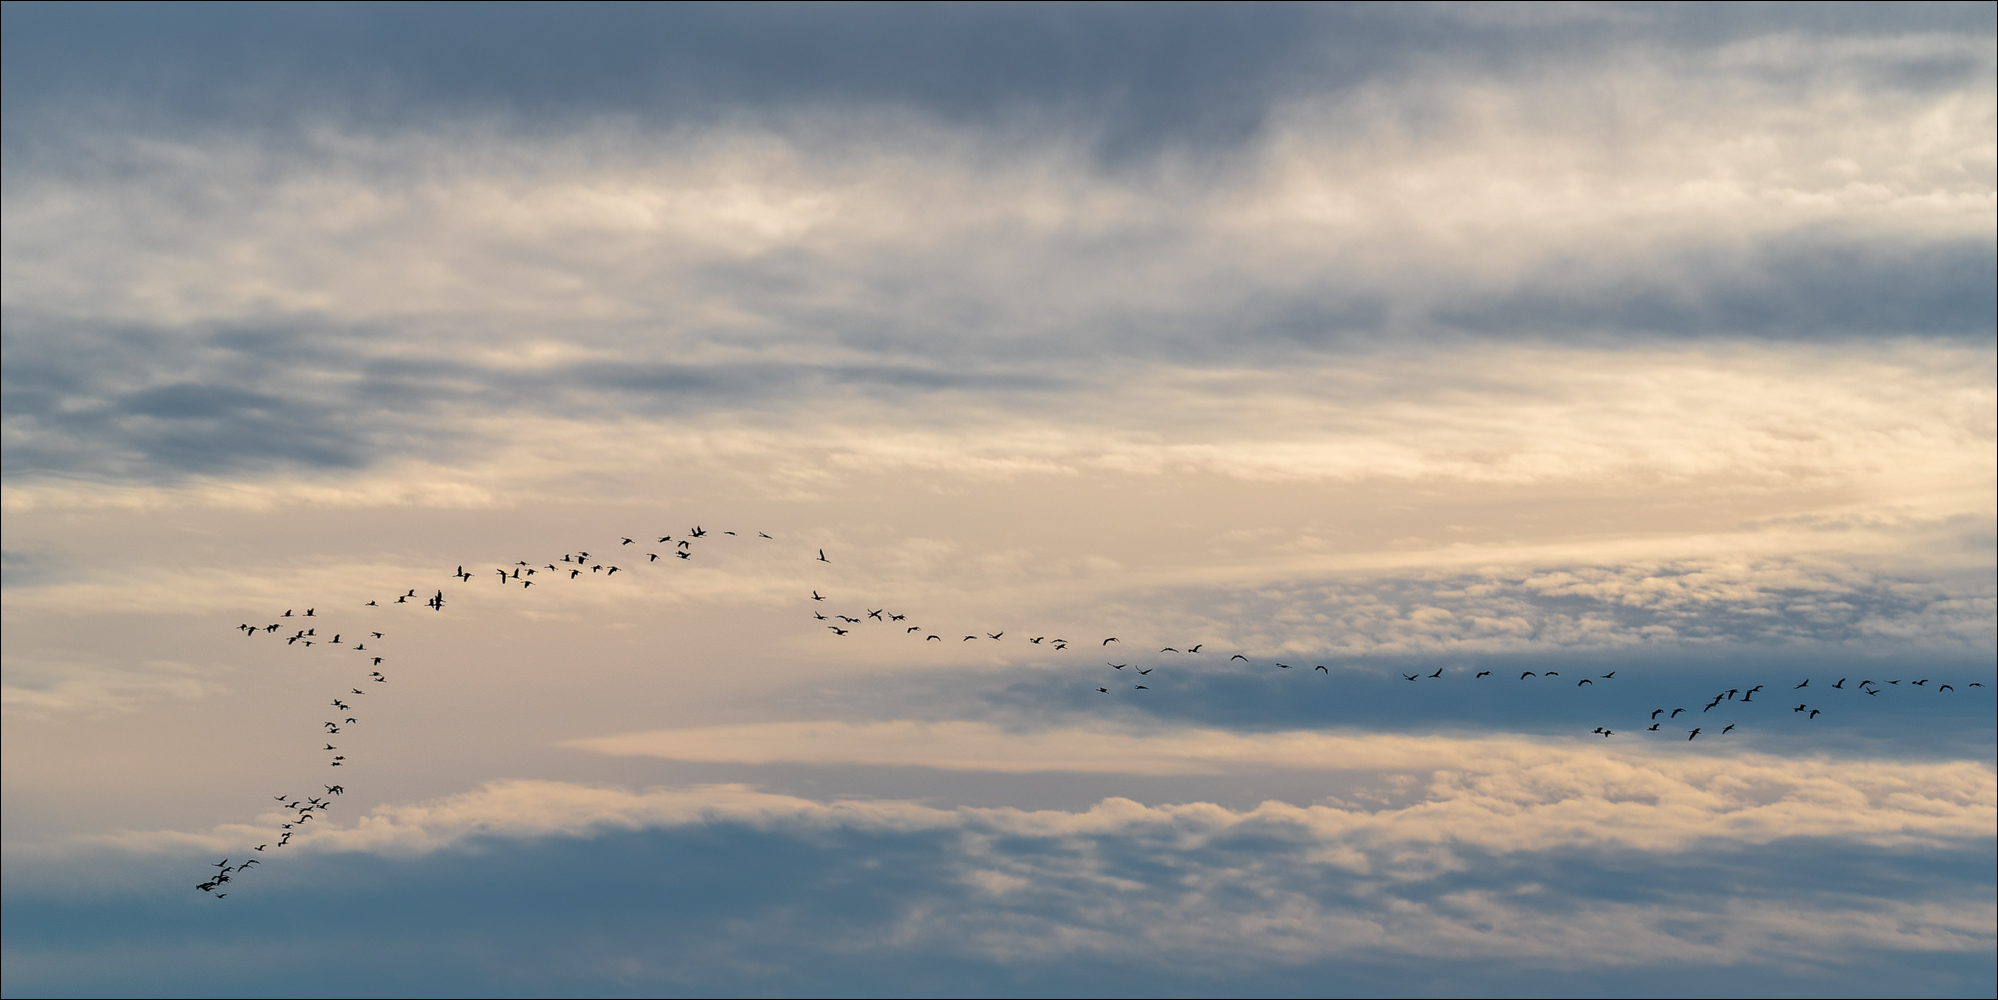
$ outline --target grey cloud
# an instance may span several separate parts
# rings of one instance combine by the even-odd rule
[[[1516,286],[1438,306],[1432,315],[1446,326],[1471,331],[1531,336],[1660,334],[1818,339],[1915,335],[1989,338],[1998,327],[1998,305],[1994,305],[1994,273],[1998,273],[1998,245],[1989,240],[1958,239],[1908,243],[1808,231],[1789,233],[1747,248],[1704,246],[1623,263],[1625,270],[1575,259],[1549,261]]]
[[[1343,656],[1478,654],[1654,647],[1691,648],[1714,643],[1904,646],[1917,634],[1940,649],[1986,647],[1992,640],[1993,584],[1978,571],[1913,578],[1822,558],[1808,561],[1785,559],[1699,560],[1590,566],[1570,565],[1400,577],[1372,574],[1325,582],[1263,583],[1252,589],[1222,589],[1148,595],[1143,618],[1173,622],[1162,633],[1207,637],[1262,655]],[[1259,623],[1247,632],[1239,622]]]
[[[1670,983],[1676,993],[1868,992],[1987,996],[1989,927],[1965,916],[1988,910],[1993,864],[1982,844],[1897,852],[1810,839],[1655,856],[1624,851],[1458,852],[1459,865],[1426,865],[1421,851],[1403,857],[1398,878],[1356,874],[1310,856],[1311,845],[1278,823],[1193,839],[1173,825],[1102,835],[1048,837],[773,829],[715,823],[524,842],[492,839],[410,860],[349,855],[279,858],[219,903],[180,884],[210,858],[137,859],[99,852],[88,880],[10,863],[6,904],[9,990],[38,993],[297,993],[301,966],[314,969],[309,989],[341,994],[474,992],[591,995],[787,993],[933,995],[976,982],[1000,993],[1234,995],[1643,994],[1647,984]],[[1855,945],[1830,927],[1892,925],[1901,940]],[[1550,955],[1551,941],[1599,943]],[[1746,941],[1766,947],[1752,958],[1737,953]]]
[[[250,8],[224,4],[72,6],[10,2],[5,13],[4,101],[9,143],[77,114],[121,107],[127,124],[174,129],[280,124],[302,113],[396,127],[441,117],[495,115],[538,125],[593,115],[628,115],[651,121],[702,121],[854,104],[909,108],[950,121],[1082,124],[1112,157],[1173,147],[1231,145],[1256,134],[1274,104],[1301,92],[1348,87],[1426,61],[1518,71],[1635,40],[1704,48],[1776,31],[1881,37],[1923,31],[1989,35],[1992,15],[1985,5],[1859,4],[1800,9],[1793,5],[1579,5],[1555,14],[1483,9],[1488,5],[1187,4],[1169,7],[844,4],[737,7],[723,5],[513,4],[470,9],[428,4],[354,4]],[[1977,68],[1917,54],[1888,61],[1875,82],[1920,87]]]
[[[1995,736],[1990,699],[1967,682],[1998,683],[1988,662],[1974,654],[1863,653],[1824,647],[1731,649],[1378,656],[1325,660],[1292,656],[1260,657],[1249,665],[1187,667],[1184,658],[1132,657],[1142,666],[1156,666],[1145,697],[1120,696],[1116,704],[1078,713],[1075,698],[1094,686],[1070,677],[1030,677],[968,692],[945,687],[893,690],[884,685],[851,695],[852,703],[894,713],[899,698],[1021,721],[1069,717],[1086,726],[1106,713],[1141,726],[1154,723],[1266,731],[1366,730],[1431,734],[1439,732],[1535,733],[1558,739],[1587,738],[1597,726],[1616,730],[1619,742],[1659,747],[1683,744],[1691,727],[1739,726],[1729,750],[1797,755],[1847,754],[1942,760],[1987,757]],[[1796,714],[1780,699],[1810,678],[1807,701],[1825,713],[1814,720]],[[1669,717],[1656,733],[1647,730],[1656,708],[1684,708],[1700,719],[1682,727]],[[1748,690],[1760,683],[1768,693],[1703,709],[1716,693]],[[1855,692],[1861,679],[1875,679],[1884,689],[1879,697]],[[1936,685],[1954,681],[1956,692],[1939,693]],[[1321,675],[1310,667],[1323,661],[1333,672]],[[1907,684],[1916,679],[1932,679],[1925,689]]]
[[[400,454],[432,455],[470,443],[458,417],[523,410],[572,419],[681,416],[769,407],[789,409],[851,393],[892,401],[946,392],[1033,396],[1069,387],[1072,380],[1031,370],[953,369],[937,364],[766,362],[587,362],[516,369],[439,356],[383,357],[378,332],[297,319],[218,329],[96,329],[67,322],[15,317],[7,342],[7,363],[1,377],[8,442],[4,465],[9,475],[63,474],[151,479],[277,468],[352,469]]]

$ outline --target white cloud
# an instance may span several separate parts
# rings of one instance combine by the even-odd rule
[[[1498,738],[1480,740],[1305,732],[1253,735],[1201,730],[1139,734],[1076,729],[1016,733],[978,722],[808,722],[706,727],[579,741],[572,745],[601,752],[742,763],[842,763],[1010,772],[1061,770],[1149,774],[1225,773],[1240,768],[1409,773],[1427,789],[1422,801],[1399,809],[1272,802],[1241,813],[1209,804],[1147,806],[1111,799],[1086,812],[932,808],[893,800],[820,802],[733,786],[636,792],[551,782],[509,781],[429,803],[383,806],[351,827],[315,829],[303,843],[339,850],[429,851],[476,835],[534,836],[706,821],[845,826],[867,829],[980,829],[997,836],[1058,837],[1165,829],[1190,844],[1260,826],[1346,856],[1360,873],[1393,872],[1403,851],[1543,851],[1563,847],[1616,847],[1649,851],[1685,851],[1704,841],[1755,845],[1792,837],[1827,837],[1884,846],[1931,845],[1998,834],[1998,782],[1990,768],[1972,762],[1912,763],[1854,760],[1790,760],[1760,755],[1703,756],[1693,752],[1616,751]]]

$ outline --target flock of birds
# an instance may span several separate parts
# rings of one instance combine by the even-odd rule
[[[328,703],[332,710],[315,737],[329,767],[350,766],[347,741],[362,720],[361,699],[388,682],[382,645],[390,627],[377,619],[353,628],[328,626],[326,635],[318,629],[330,620],[315,607],[286,609],[269,624],[240,623],[235,629],[248,638],[282,638],[285,649],[301,651],[338,649],[361,654],[349,679]],[[640,547],[638,538],[622,536],[606,550],[577,550],[535,562],[523,560],[492,569],[500,586],[527,589],[542,583],[567,583],[610,578],[633,567],[693,559],[700,546],[723,537],[748,538],[732,530],[713,533],[697,525],[682,536],[659,535],[653,545]],[[226,898],[233,883],[274,850],[284,848],[305,825],[327,812],[346,789],[338,783],[325,785],[321,796],[301,798],[288,793],[275,796],[283,815],[268,840],[249,849],[254,856],[234,863],[226,857],[195,887],[217,899]],[[862,629],[886,629],[905,640],[954,644],[1004,641],[1009,631],[974,631],[960,636],[908,623],[908,614],[862,605],[852,613],[828,612],[830,597],[812,589],[809,602],[812,616],[839,639]],[[1694,716],[1692,706],[1654,708],[1640,732],[1686,734],[1686,740],[1732,734],[1740,724],[1731,722],[1710,733],[1711,721],[1684,731],[1676,727],[1677,718],[1720,720],[1708,714],[1719,708],[1750,705],[1766,685],[1716,692]],[[1252,668],[1261,662],[1240,651],[1219,660],[1220,653],[1206,651],[1207,642],[1161,646],[1157,654],[1117,636],[1073,640],[1051,634],[1015,634],[1016,640],[1053,653],[1079,647],[1100,651],[1138,647],[1154,659],[1160,655],[1212,657],[1225,666],[1239,661]],[[1807,700],[1820,692],[1837,691],[1851,697],[1877,697],[1891,686],[1955,693],[1955,685],[1925,679],[1862,680],[1848,688],[1849,676],[1814,690],[1789,711],[1812,721],[1828,710]],[[1128,676],[1130,692],[1153,690],[1147,682],[1159,664],[1140,665],[1141,657],[1122,657],[1128,662],[1103,661],[1119,681],[1088,683],[1096,694],[1107,695]],[[441,612],[447,604],[442,588],[426,599],[412,588],[385,603],[369,599],[361,611],[376,616],[402,605]],[[1325,663],[1308,667],[1270,659],[1267,668],[1332,674]],[[1615,684],[1617,671],[1577,679],[1575,688]],[[1446,679],[1446,670],[1400,675],[1411,684]],[[1561,678],[1559,671],[1522,671],[1515,682]],[[451,576],[463,585],[482,576],[461,564]],[[1622,734],[1606,725],[1591,731],[1607,739]],[[1812,690],[1810,677],[1790,688],[1791,692]],[[1469,679],[1482,682],[1494,672],[1480,669]],[[772,535],[756,530],[754,538],[775,542]],[[814,560],[831,563],[822,547]]]

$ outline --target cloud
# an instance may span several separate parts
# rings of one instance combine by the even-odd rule
[[[347,993],[993,993],[1618,994],[1650,982],[1689,992],[1990,992],[1991,703],[1914,679],[1992,679],[1994,64],[1989,5],[1786,8],[1568,5],[802,8],[588,6],[99,9],[7,4],[4,15],[4,388],[8,991],[264,995],[298,985]],[[272,838],[251,805],[326,763],[296,736],[359,660],[229,630],[315,604],[335,632],[410,587],[450,589],[449,609],[383,629],[395,683],[370,693],[340,809],[220,905],[191,889],[184,870]],[[493,588],[490,569],[698,523],[742,537],[569,587]],[[1627,726],[1715,691],[1847,676],[1909,681],[1877,696],[1834,688],[1814,721],[1759,694],[1701,715],[1741,724],[1723,743]],[[1101,694],[1083,667],[1017,641],[1027,635],[1124,635],[1152,685]],[[811,590],[939,629],[1008,635],[946,651],[881,626],[836,639],[802,611]],[[1474,681],[1504,665],[1561,677]]]
[[[41,717],[76,712],[97,715],[108,712],[129,713],[156,707],[162,701],[199,701],[226,691],[221,671],[214,666],[150,659],[134,664],[60,662],[41,655],[10,653],[6,685],[0,689],[0,702],[9,716]]]
[[[1760,845],[1791,837],[1827,837],[1884,847],[1940,844],[1993,836],[1992,808],[1998,792],[1991,769],[1971,762],[1921,763],[1792,760],[1754,755],[1629,754],[1549,746],[1521,740],[1285,733],[1246,736],[1208,730],[1138,734],[1077,730],[1016,733],[972,722],[858,724],[828,721],[712,727],[576,741],[581,749],[705,761],[849,763],[999,771],[1090,770],[1130,773],[1209,773],[1243,766],[1407,773],[1422,791],[1412,806],[1374,809],[1352,803],[1298,806],[1273,801],[1243,812],[1203,803],[1152,807],[1110,799],[1085,812],[925,807],[905,801],[815,801],[738,786],[635,792],[554,782],[509,781],[430,803],[381,806],[349,827],[315,828],[298,842],[312,850],[429,851],[479,836],[577,835],[599,830],[713,821],[790,828],[848,827],[872,830],[974,830],[991,837],[1156,836],[1194,844],[1250,830],[1277,831],[1359,874],[1393,873],[1403,864],[1448,866],[1451,851],[1502,853],[1584,847],[1683,852],[1707,841]],[[135,846],[153,841],[154,834],[117,838]]]
[[[1267,803],[1238,811],[1203,803],[1149,806],[1116,797],[1080,811],[929,807],[902,801],[818,801],[735,786],[633,790],[511,780],[435,801],[381,807],[349,826],[318,829],[236,891],[254,901],[268,879],[340,882],[326,903],[449,879],[468,866],[508,871],[559,870],[589,886],[647,858],[678,858],[645,881],[635,919],[670,922],[704,894],[674,890],[663,905],[656,891],[749,861],[792,877],[730,923],[753,937],[783,936],[791,955],[780,966],[821,961],[815,953],[948,954],[1004,966],[1076,960],[1156,963],[1189,975],[1254,976],[1259,962],[1288,967],[1330,961],[1479,960],[1540,969],[1674,964],[1844,963],[1843,952],[1979,953],[1994,937],[1988,902],[1972,887],[1923,882],[1914,897],[1889,898],[1869,868],[1888,849],[1952,858],[1990,841],[1997,790],[1988,766],[1685,756],[1647,759],[1534,745],[1289,734],[1259,743],[1198,734],[1222,758],[1302,748],[1330,766],[1440,768],[1382,784],[1395,805]],[[91,838],[97,851],[221,848],[213,836]],[[824,890],[848,916],[813,930],[786,917],[817,906]],[[657,976],[681,964],[658,945],[626,949]],[[588,912],[625,913],[631,892],[603,889]],[[387,855],[389,871],[357,878],[352,852]],[[1766,889],[1722,895],[1689,887],[1721,877]],[[1851,872],[1836,889],[1800,876],[1823,864]],[[1170,755],[1192,740],[1129,741]]]
[[[491,446],[478,424],[521,413],[588,422],[916,406],[1046,414],[1065,427],[1107,424],[1125,386],[1189,388],[1188,373],[1238,372],[1233,388],[1310,371],[1338,392],[1502,344],[1648,346],[1693,337],[1711,370],[1742,361],[1719,343],[1796,340],[1849,350],[1866,341],[1910,337],[1978,352],[1991,332],[1993,97],[1984,42],[1946,34],[1873,38],[1786,34],[1685,50],[1638,45],[1551,71],[1469,63],[1417,73],[1361,72],[1361,82],[1258,99],[1256,134],[1209,169],[1160,151],[1141,168],[1107,169],[1063,129],[1007,132],[838,105],[793,118],[644,122],[576,116],[531,130],[476,116],[425,129],[350,121],[144,135],[79,118],[29,144],[11,143],[7,199],[7,474],[129,479],[302,469],[351,470],[406,456],[431,460]],[[1977,72],[1934,72],[1879,86],[1880,67],[1963,65]],[[1151,39],[1160,46],[1223,14],[1203,12]],[[1299,456],[1248,452],[1235,462],[1283,465]]]

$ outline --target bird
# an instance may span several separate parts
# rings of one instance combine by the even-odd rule
[[[1674,718],[1679,714],[1687,710],[1683,708],[1677,708],[1672,711],[1667,719]]]
[[[1725,734],[1735,728],[1735,724],[1729,724],[1721,730],[1721,734]]]
[[[1822,710],[1812,709],[1807,716],[1807,719],[1814,719],[1819,713],[1820,715]]]
[[[1842,689],[1845,682],[1846,682],[1847,678],[1842,678],[1832,686],[1835,689]]]
[[[1443,672],[1443,668],[1438,668],[1436,671],[1428,676],[1433,679],[1440,678]]]
[[[1519,679],[1524,679],[1530,676],[1537,676],[1534,672],[1526,671],[1521,674]]]
[[[811,592],[813,601],[823,601],[827,599],[815,590]]]
[[[1240,660],[1247,661],[1247,657],[1241,654],[1236,654],[1230,657],[1230,660]]]
[[[835,632],[838,635],[843,636],[849,633],[850,630],[841,629],[836,626],[828,626],[828,628]]]
[[[1318,671],[1325,672],[1329,675],[1329,671],[1327,667],[1323,665],[1317,665],[1314,669]]]
[[[1113,642],[1117,642],[1120,640],[1114,636],[1103,640],[1101,644],[1106,646]]]
[[[1661,708],[1653,711],[1650,716],[1651,719],[1655,720],[1657,715],[1663,713],[1665,710]]]
[[[1795,686],[1793,689],[1801,689],[1807,686],[1810,680],[1807,677],[1803,682]]]
[[[829,560],[826,556],[823,549],[821,548],[818,553],[817,561],[825,562],[829,563]]]
[[[1486,669],[1485,671],[1481,671],[1475,674],[1474,679],[1481,678],[1488,675],[1492,672]]]
[[[1592,679],[1585,678],[1577,682],[1577,686],[1585,685],[1592,685]]]
[[[1204,643],[1194,645],[1188,648],[1187,652],[1197,654],[1199,653]]]
[[[1696,728],[1690,732],[1688,739],[1690,741],[1699,735],[1702,731],[1700,728]]]

